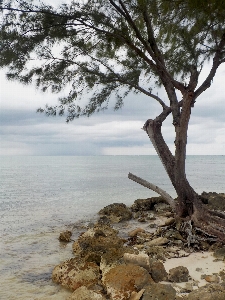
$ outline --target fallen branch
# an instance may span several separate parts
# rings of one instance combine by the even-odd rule
[[[166,192],[157,186],[131,173],[129,173],[128,176],[128,178],[136,182],[137,183],[141,184],[141,185],[150,189],[162,196],[163,199],[170,205],[173,210],[175,210],[175,202],[173,198]]]

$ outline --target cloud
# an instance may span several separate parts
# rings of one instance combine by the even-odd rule
[[[125,99],[123,109],[113,112],[113,98],[108,110],[95,114],[89,118],[77,119],[66,125],[64,117],[48,118],[41,114],[36,113],[37,108],[46,104],[56,104],[58,95],[44,94],[36,91],[34,87],[24,86],[17,83],[5,81],[2,70],[0,76],[0,155],[151,155],[156,153],[146,133],[141,129],[147,119],[153,118],[160,113],[161,107],[157,102],[145,96],[131,94]],[[211,88],[206,91],[198,98],[192,111],[188,134],[187,154],[224,154],[225,134],[225,97],[224,84],[225,66],[218,73],[212,84]],[[174,129],[171,115],[163,124],[162,130],[165,140],[174,152]],[[165,99],[165,92],[158,92],[161,98]],[[205,75],[210,70],[205,70]]]

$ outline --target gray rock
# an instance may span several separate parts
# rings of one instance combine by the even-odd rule
[[[213,256],[219,260],[225,260],[225,247],[221,247],[223,248],[216,249],[213,254]]]
[[[176,283],[183,282],[188,282],[189,272],[187,268],[182,266],[178,266],[178,267],[170,269],[169,271],[168,280],[172,282],[178,282]]]
[[[176,292],[174,288],[170,285],[162,284],[158,283],[154,283],[144,287],[145,289],[145,291],[142,297],[142,300],[175,300],[176,294]]]
[[[165,281],[166,280],[168,275],[162,262],[155,260],[150,260],[150,273],[154,281],[157,283],[161,281]]]

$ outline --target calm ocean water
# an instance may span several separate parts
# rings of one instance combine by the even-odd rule
[[[131,172],[159,186],[175,197],[175,192],[157,156],[132,156],[56,157],[21,157],[0,157],[0,232],[1,236],[0,245],[0,280],[1,284],[0,299],[15,300],[59,300],[67,298],[68,292],[51,282],[51,271],[56,264],[72,256],[71,244],[61,245],[58,240],[59,233],[66,229],[72,229],[75,223],[82,230],[82,225],[92,219],[101,208],[111,203],[120,202],[130,205],[138,198],[146,198],[157,194],[133,182],[126,177]],[[208,191],[225,192],[225,156],[187,156],[187,176],[191,184],[197,192]]]

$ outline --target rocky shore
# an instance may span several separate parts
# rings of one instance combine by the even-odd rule
[[[137,199],[130,208],[121,203],[115,203],[108,206],[99,211],[99,218],[95,224],[88,224],[82,233],[72,244],[73,254],[72,258],[56,266],[52,273],[52,280],[63,287],[71,290],[71,295],[65,300],[104,300],[108,299],[117,300],[176,300],[180,299],[197,300],[225,300],[225,246],[217,242],[214,236],[210,237],[200,229],[192,228],[191,222],[182,223],[176,220],[170,208],[161,197],[153,197],[148,199]],[[225,210],[225,194],[208,193],[202,192],[202,199],[205,204],[216,210]],[[73,232],[67,231],[60,234],[59,240],[63,243],[72,242]]]

